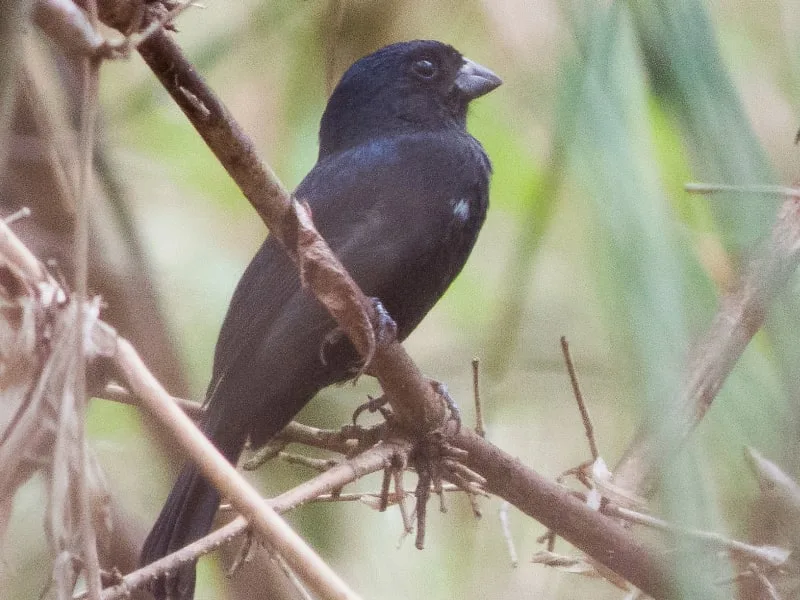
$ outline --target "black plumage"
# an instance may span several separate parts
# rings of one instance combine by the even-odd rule
[[[342,78],[332,94],[321,121],[319,160],[297,189],[294,196],[309,203],[317,228],[365,293],[380,300],[397,325],[399,339],[405,339],[438,300],[462,268],[474,244],[486,214],[491,166],[480,144],[466,132],[467,103],[501,84],[492,72],[463,58],[453,47],[434,41],[413,41],[391,45],[357,61]],[[207,415],[202,429],[229,461],[236,462],[247,439],[260,446],[281,430],[320,389],[350,377],[356,355],[345,337],[325,348],[325,361],[320,359],[320,349],[336,325],[309,291],[301,287],[297,271],[276,240],[269,236],[249,265],[236,288],[216,346],[213,374],[207,393]],[[193,464],[185,466],[144,546],[140,562],[147,564],[208,533],[219,502],[218,493],[201,477]],[[194,585],[193,564],[154,586],[156,597],[192,598]]]

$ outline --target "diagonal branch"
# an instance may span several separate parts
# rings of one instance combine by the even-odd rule
[[[400,453],[408,453],[412,444],[408,442],[400,440],[381,444],[331,469],[267,502],[278,513],[287,512],[323,494],[331,492],[368,474],[383,469],[393,456]],[[234,520],[202,538],[163,558],[124,576],[121,582],[103,591],[102,600],[116,600],[127,598],[133,590],[144,587],[156,576],[185,563],[191,562],[239,536],[247,530],[249,522],[243,517],[238,515]],[[82,600],[85,596],[80,596],[75,600]]]

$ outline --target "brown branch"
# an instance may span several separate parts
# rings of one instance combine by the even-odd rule
[[[131,391],[141,399],[143,408],[168,428],[174,439],[189,455],[203,474],[234,506],[239,513],[246,516],[251,524],[277,551],[281,553],[293,569],[314,592],[324,598],[358,598],[324,561],[264,502],[258,493],[220,453],[191,420],[175,403],[142,362],[135,350],[126,340],[119,338],[117,344],[116,363],[131,387]]]
[[[368,474],[382,469],[396,454],[407,454],[412,446],[409,442],[398,440],[384,443],[331,469],[267,502],[278,513],[287,512],[322,495],[338,489]],[[145,586],[156,576],[186,563],[191,562],[239,536],[248,529],[248,521],[240,515],[234,520],[204,537],[167,556],[125,576],[119,584],[104,590],[102,600],[116,600],[128,597],[131,591]]]
[[[770,302],[778,290],[783,288],[800,261],[800,198],[795,194],[788,194],[779,211],[770,239],[755,258],[750,261],[738,286],[722,298],[718,311],[709,329],[694,351],[684,388],[675,406],[675,423],[670,426],[668,436],[643,427],[629,447],[615,469],[615,483],[639,496],[647,497],[653,493],[659,479],[660,467],[671,458],[707,412],[720,389],[752,338],[761,327]]]
[[[678,598],[667,559],[657,555],[654,549],[634,539],[630,533],[615,521],[593,510],[574,496],[568,489],[554,484],[473,432],[463,428],[450,442],[469,453],[464,464],[486,479],[486,490],[503,498],[559,535],[600,563],[623,577],[648,595],[657,598]]]

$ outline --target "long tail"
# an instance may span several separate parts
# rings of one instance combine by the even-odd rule
[[[219,493],[200,474],[193,463],[189,463],[183,469],[145,542],[141,553],[140,564],[146,565],[204,536],[209,532],[220,501]],[[195,581],[195,563],[190,563],[171,573],[169,579],[161,578],[153,583],[151,590],[156,599],[190,600],[193,598]]]
[[[194,463],[190,462],[184,466],[157,519],[144,543],[140,557],[140,565],[145,565],[161,558],[206,535],[210,530],[220,502],[219,493],[200,473]],[[157,600],[192,600],[194,593],[196,563],[192,562],[170,572],[166,578],[160,578],[151,584],[151,591]],[[246,430],[238,431],[228,429],[215,436],[223,439],[214,439],[215,444],[229,461],[235,464],[244,446]]]

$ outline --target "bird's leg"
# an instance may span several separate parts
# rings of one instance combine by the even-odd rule
[[[446,384],[434,380],[430,380],[430,383],[434,390],[442,399],[445,403],[450,413],[449,420],[455,421],[456,425],[456,435],[460,432],[462,421],[461,416],[461,412],[457,404],[450,394]]]
[[[389,344],[393,342],[397,339],[397,325],[379,299],[373,296],[370,300],[372,304],[374,312],[372,320],[372,324],[375,335],[376,345],[380,346]]]

